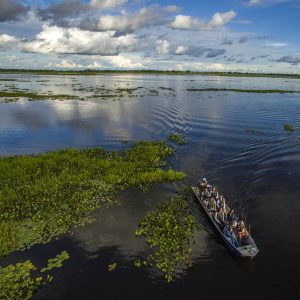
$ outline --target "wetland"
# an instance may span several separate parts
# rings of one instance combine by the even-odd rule
[[[0,255],[0,298],[66,299],[123,298],[193,298],[198,292],[201,281],[201,297],[222,298],[224,290],[234,281],[244,289],[232,289],[230,296],[252,299],[258,295],[266,299],[281,299],[288,295],[295,299],[300,296],[296,273],[300,255],[300,243],[296,237],[299,224],[300,207],[298,182],[300,177],[300,113],[299,80],[295,77],[275,78],[263,77],[219,76],[190,74],[112,73],[108,74],[54,73],[21,73],[0,74]],[[251,232],[261,253],[252,261],[245,261],[232,256],[211,229],[197,203],[185,188],[193,184],[203,176],[216,186],[229,202],[251,225]],[[214,288],[213,282],[220,282],[219,289]]]

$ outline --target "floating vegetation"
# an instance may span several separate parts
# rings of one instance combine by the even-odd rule
[[[184,137],[184,136],[179,133],[172,133],[168,138],[168,140],[176,143],[180,145],[184,145],[188,143],[186,141]]]
[[[186,176],[181,172],[177,172],[171,169],[167,170],[162,169],[166,166],[165,159],[175,151],[164,142],[150,142],[142,141],[137,143],[132,147],[123,151],[107,151],[102,148],[94,148],[83,150],[68,149],[39,155],[6,157],[0,158],[0,258],[16,250],[25,249],[35,244],[49,242],[52,238],[68,231],[74,226],[85,224],[91,220],[90,213],[100,206],[112,204],[114,195],[119,191],[133,187],[146,191],[152,183],[157,182],[182,180]]]
[[[188,201],[186,194],[182,194],[177,196],[157,205],[155,209],[147,214],[140,222],[136,231],[136,236],[145,238],[151,250],[151,254],[142,262],[139,260],[135,261],[135,266],[138,267],[149,264],[155,267],[164,274],[165,279],[170,283],[174,278],[175,272],[181,269],[185,269],[190,266],[191,247],[190,246],[193,235],[197,227],[195,219],[190,213],[187,201]]]
[[[169,88],[160,86],[161,87],[157,87],[162,90],[174,91],[174,89],[173,88]]]
[[[294,128],[292,124],[284,124],[283,129],[289,132],[290,133],[292,133],[294,130]]]
[[[250,129],[252,128],[248,128],[244,130],[248,133],[263,135],[265,133],[263,132],[258,130]]]
[[[19,90],[15,91],[0,91],[0,98],[4,98],[8,99],[13,98],[13,99],[20,98],[26,98],[29,100],[65,100],[76,99],[83,100],[83,99],[77,96],[60,94],[56,95],[52,94],[40,94],[32,92],[28,92]]]
[[[108,271],[110,271],[110,272],[115,270],[117,266],[117,263],[113,262],[115,263],[113,263],[109,265],[108,266]]]
[[[69,254],[65,251],[63,251],[53,259],[49,259],[47,267],[38,270],[36,266],[30,261],[21,262],[14,265],[10,265],[6,267],[2,268],[0,266],[0,299],[12,299],[16,300],[21,299],[30,299],[37,290],[41,287],[52,281],[53,277],[45,271],[50,271],[54,267],[62,267],[62,262],[69,258]]]
[[[188,88],[187,91],[198,92],[203,92],[208,91],[208,92],[212,91],[213,92],[224,91],[246,93],[300,93],[300,91],[282,90],[259,90],[255,89],[251,90],[247,89],[236,89],[218,88],[199,88],[201,89],[195,88]]]

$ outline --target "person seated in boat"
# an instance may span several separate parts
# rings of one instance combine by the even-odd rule
[[[217,189],[214,187],[212,187],[212,191],[211,194],[215,199],[217,202],[218,204],[219,196]]]
[[[227,214],[227,220],[228,222],[232,222],[235,226],[234,227],[238,226],[237,225],[238,218],[237,217],[234,209],[230,209],[230,210]]]
[[[247,243],[247,238],[249,235],[247,231],[244,223],[243,220],[239,220],[237,226],[237,228],[238,238],[241,245],[246,245]]]
[[[225,199],[223,195],[221,195],[218,200],[217,203],[218,207],[222,209],[224,212],[226,216],[227,211],[226,210],[226,206]]]
[[[208,209],[212,217],[213,217],[213,216],[217,210],[216,202],[214,198],[215,197],[210,196],[212,197],[209,197],[208,204]]]
[[[223,229],[226,224],[224,216],[224,214],[223,214],[221,209],[217,207],[217,212],[216,210],[215,215],[214,217],[215,221],[219,226],[220,227]]]
[[[235,236],[234,231],[234,225],[231,221],[230,223],[227,223],[224,228],[224,234],[230,241],[235,247],[239,247],[239,244]]]

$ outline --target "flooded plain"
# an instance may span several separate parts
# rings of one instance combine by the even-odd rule
[[[300,81],[296,79],[248,78],[197,76],[131,75],[127,75],[68,76],[0,75],[0,89],[6,91],[28,92],[46,95],[73,95],[74,99],[45,100],[21,98],[17,99],[2,99],[0,106],[0,154],[4,156],[37,153],[71,147],[82,148],[102,146],[108,149],[122,149],[141,139],[151,140],[164,139],[174,131],[184,135],[188,143],[182,146],[176,146],[176,154],[170,158],[170,166],[187,173],[185,184],[192,185],[203,175],[224,194],[228,202],[243,214],[251,226],[251,233],[261,253],[254,260],[245,260],[232,256],[207,223],[199,206],[191,197],[190,204],[193,214],[203,227],[195,236],[192,258],[192,267],[184,273],[179,273],[173,283],[168,284],[159,273],[150,267],[138,269],[134,267],[134,260],[146,256],[148,249],[146,243],[134,235],[139,220],[159,202],[171,196],[183,184],[155,184],[148,193],[132,190],[118,195],[119,205],[108,208],[100,208],[93,215],[95,221],[45,245],[35,246],[28,250],[11,254],[3,259],[0,266],[28,259],[39,265],[63,250],[67,250],[71,257],[60,270],[53,272],[54,278],[53,282],[35,294],[34,299],[187,299],[226,299],[231,298],[254,299],[299,299],[300,231],[300,93],[244,93],[228,91],[196,91],[196,89],[300,90]],[[109,272],[107,266],[114,262],[118,264],[114,272]],[[282,128],[286,124],[292,124],[295,131],[289,132]]]

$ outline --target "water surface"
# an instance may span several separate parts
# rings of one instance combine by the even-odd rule
[[[1,265],[29,258],[39,266],[62,250],[69,251],[71,259],[66,262],[64,268],[54,272],[55,279],[52,284],[35,295],[35,299],[147,299],[151,298],[166,299],[227,299],[231,297],[247,299],[300,299],[300,289],[298,281],[300,261],[300,241],[299,237],[300,219],[300,94],[262,94],[223,92],[188,92],[187,88],[211,88],[268,89],[299,90],[299,80],[291,79],[214,77],[197,76],[129,75],[74,76],[56,76],[10,75],[18,81],[0,81],[1,89],[17,88],[44,93],[79,95],[87,100],[49,101],[21,101],[0,104],[0,155],[37,153],[69,147],[84,148],[94,146],[103,146],[109,149],[121,149],[140,139],[164,139],[173,131],[185,134],[188,144],[179,148],[169,164],[187,174],[186,183],[193,184],[200,176],[204,176],[219,188],[230,204],[244,214],[251,225],[251,232],[261,252],[253,261],[234,258],[207,224],[208,231],[204,229],[196,234],[196,243],[193,247],[193,267],[184,274],[180,274],[173,284],[166,284],[160,274],[151,269],[135,269],[133,261],[147,254],[147,247],[143,241],[134,237],[134,232],[138,222],[157,202],[162,201],[174,193],[178,185],[155,185],[150,192],[128,191],[118,196],[120,203],[117,207],[98,210],[94,215],[96,221],[46,245],[34,246],[29,250],[12,254],[4,259]],[[105,100],[93,96],[97,87],[109,89],[141,87],[131,96],[110,98]],[[206,221],[196,202],[191,199],[192,212],[201,224]],[[285,123],[293,123],[295,130],[291,135],[282,129]],[[118,262],[117,270],[108,273],[108,264]],[[130,141],[126,144],[119,141]]]

